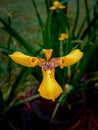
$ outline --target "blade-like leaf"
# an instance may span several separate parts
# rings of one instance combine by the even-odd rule
[[[32,53],[33,55],[35,51],[35,48],[30,44],[24,40],[24,37],[23,39],[21,35],[20,37],[20,35],[16,30],[9,26],[9,25],[4,19],[0,18],[0,22],[4,25],[4,30],[5,30],[10,34],[23,46],[24,46],[24,47],[27,51]]]

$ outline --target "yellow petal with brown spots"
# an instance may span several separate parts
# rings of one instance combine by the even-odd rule
[[[60,66],[62,68],[66,66],[68,66],[72,65],[76,63],[82,58],[83,54],[83,52],[82,52],[78,49],[76,49],[72,51],[67,55],[63,57],[59,58],[58,63]]]
[[[28,67],[33,67],[37,65],[38,65],[39,61],[39,59],[35,57],[28,56],[24,54],[21,52],[15,52],[12,54],[8,56],[15,62],[21,65]]]
[[[43,75],[43,79],[41,84],[40,85],[39,89],[38,90],[40,94],[40,96],[41,96],[46,99],[48,99],[54,101],[55,101],[56,98],[61,94],[63,90],[62,89],[55,79],[54,77],[54,73],[55,69],[53,68],[54,69],[49,70],[51,69],[47,70],[42,69]]]

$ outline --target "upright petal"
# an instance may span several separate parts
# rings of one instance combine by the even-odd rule
[[[78,49],[76,49],[72,51],[67,55],[58,59],[58,63],[61,68],[63,68],[63,67],[72,65],[76,63],[82,58],[83,54],[83,52],[82,52]]]
[[[42,52],[44,53],[46,57],[46,61],[49,61],[52,55],[53,49],[43,49]]]
[[[39,59],[38,58],[29,56],[24,54],[20,52],[15,52],[12,54],[8,56],[15,62],[21,65],[28,67],[33,67],[37,65],[38,65],[39,61]]]

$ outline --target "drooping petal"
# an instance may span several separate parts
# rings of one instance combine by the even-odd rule
[[[46,70],[42,69],[43,75],[43,79],[41,84],[38,90],[40,94],[40,96],[41,96],[46,99],[48,99],[54,101],[55,101],[56,98],[61,94],[63,90],[62,89],[55,79],[54,76],[54,70],[55,72],[54,68],[51,70]]]
[[[72,65],[76,63],[82,58],[83,54],[83,52],[82,52],[78,49],[76,49],[72,51],[67,55],[58,59],[58,63],[61,68],[63,68],[63,67]]]
[[[8,56],[15,62],[21,65],[28,67],[33,67],[37,65],[38,65],[39,61],[39,59],[35,57],[33,57],[26,55],[21,52],[15,52],[12,54]]]

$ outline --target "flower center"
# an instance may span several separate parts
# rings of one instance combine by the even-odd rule
[[[51,69],[55,67],[54,64],[55,63],[49,62],[45,62],[42,64],[42,68],[46,71],[47,70],[53,70]]]

